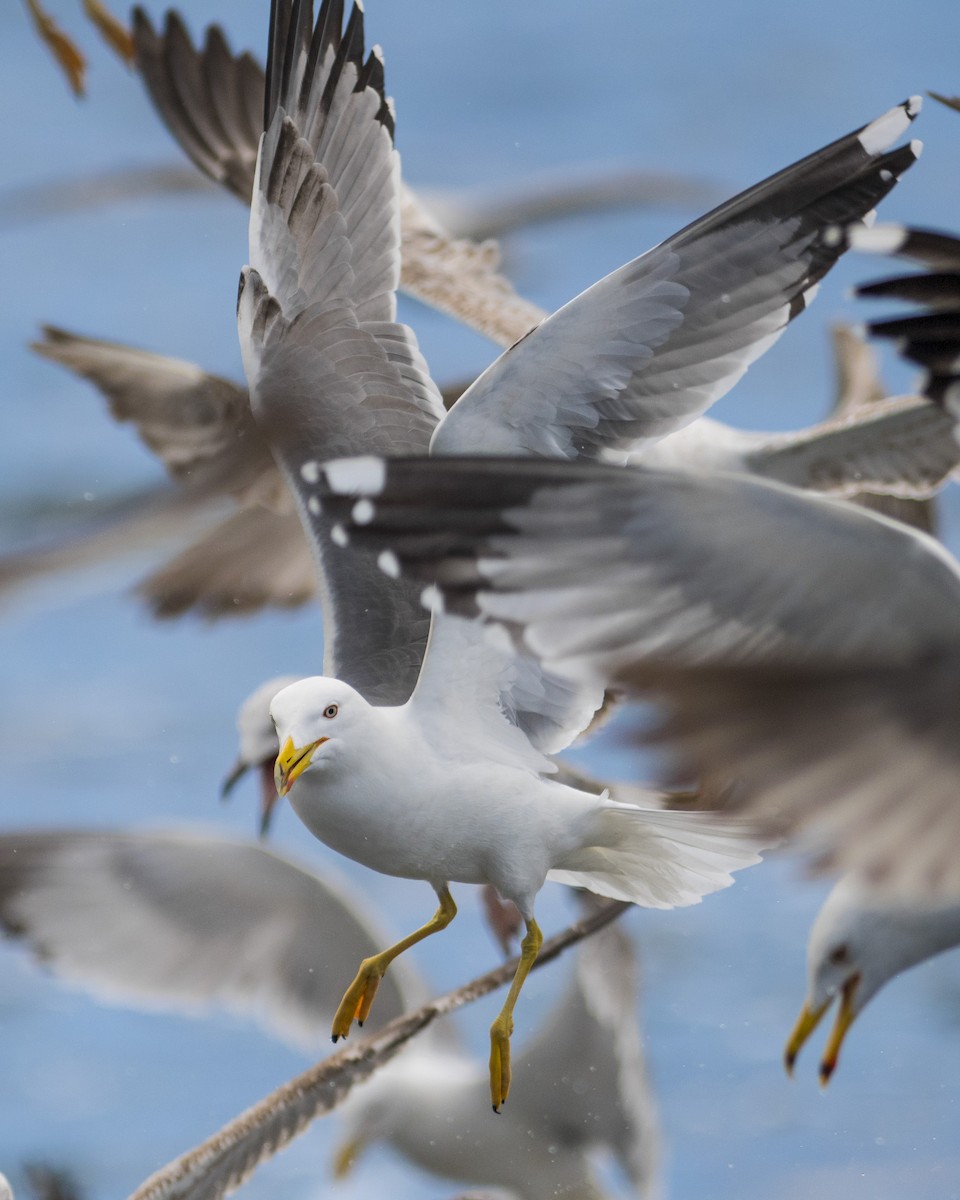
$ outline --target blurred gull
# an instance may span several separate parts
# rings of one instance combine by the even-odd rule
[[[839,1000],[836,1019],[819,1065],[820,1082],[825,1086],[835,1071],[843,1042],[854,1020],[883,986],[901,972],[960,944],[960,904],[933,906],[895,903],[875,894],[855,878],[847,875],[837,883],[822,907],[811,930],[808,943],[808,988],[806,1001],[785,1049],[785,1064],[791,1075],[796,1057],[835,999]]]
[[[401,255],[395,216],[400,198],[392,110],[384,95],[380,54],[363,55],[363,14],[354,8],[343,33],[340,6],[323,6],[311,37],[312,5],[273,5],[266,110],[272,116],[260,147],[250,225],[250,265],[241,274],[237,322],[254,413],[294,489],[323,580],[326,677],[301,681],[274,697],[272,711],[281,743],[276,782],[313,833],[335,849],[379,871],[429,881],[441,902],[431,921],[362,965],[333,1022],[335,1040],[369,1013],[381,977],[397,954],[450,924],[456,912],[448,881],[489,883],[518,906],[527,928],[513,985],[491,1029],[490,1092],[496,1111],[509,1094],[512,1010],[542,941],[533,902],[547,877],[658,908],[690,903],[731,882],[730,870],[756,862],[755,845],[733,825],[713,824],[702,815],[640,809],[552,782],[550,759],[590,721],[603,692],[573,686],[503,645],[494,653],[471,624],[437,617],[423,658],[428,626],[416,586],[378,572],[375,554],[346,551],[316,493],[320,457],[336,453],[502,453],[597,458],[681,428],[723,395],[803,308],[842,247],[826,247],[818,234],[842,212],[862,218],[916,159],[916,145],[887,152],[919,109],[915,98],[722,206],[571,301],[498,359],[446,415],[411,331],[394,320]],[[338,485],[376,490],[382,467],[344,466]]]
[[[372,953],[380,938],[345,882],[331,873],[322,878],[284,856],[256,844],[192,830],[147,833],[67,829],[0,834],[0,922],[8,933],[25,941],[53,972],[111,1001],[192,1013],[218,1005],[257,1019],[276,1035],[301,1046],[316,1048],[339,999],[343,976],[358,954]],[[403,973],[388,982],[378,1023],[403,1013],[421,990]]]

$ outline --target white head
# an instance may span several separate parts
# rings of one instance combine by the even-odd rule
[[[933,955],[960,943],[960,906],[923,907],[891,902],[870,891],[850,875],[840,880],[828,896],[815,921],[808,940],[808,996],[785,1050],[786,1069],[791,1072],[796,1056],[835,998],[839,996],[838,1013],[820,1065],[820,1080],[825,1086],[836,1067],[841,1047],[850,1026],[871,999],[893,976]]]
[[[286,687],[273,698],[270,708],[280,746],[275,768],[276,787],[280,796],[286,795],[297,779],[306,772],[329,772],[342,757],[350,734],[349,745],[362,748],[363,738],[360,732],[369,714],[370,706],[353,688],[339,680],[326,677],[309,677]]]

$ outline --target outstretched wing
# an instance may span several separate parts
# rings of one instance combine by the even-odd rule
[[[867,125],[749,189],[591,287],[560,310],[493,364],[462,397],[433,439],[432,452],[598,457],[602,451],[635,449],[639,440],[662,436],[692,421],[729,389],[805,307],[815,287],[845,248],[844,239],[829,240],[822,235],[837,222],[863,220],[918,157],[918,143],[886,152],[919,111],[919,98],[913,98]]]
[[[138,66],[154,106],[176,140],[198,168],[249,205],[252,198],[260,131],[267,126],[283,93],[279,80],[266,100],[264,71],[249,53],[233,54],[221,29],[214,24],[207,29],[202,47],[193,43],[180,15],[168,11],[162,32],[155,28],[144,10],[136,8],[133,31]],[[498,245],[493,241],[478,242],[450,236],[410,189],[401,185],[401,289],[508,347],[543,319],[546,312],[519,296],[501,271]],[[278,5],[273,30],[273,53],[283,55],[294,8],[289,0]],[[312,26],[312,19],[299,26],[300,50],[309,49],[302,32]]]
[[[918,305],[922,311],[915,315],[870,323],[867,328],[872,335],[893,341],[902,356],[924,369],[920,390],[945,408],[955,421],[960,421],[960,238],[950,234],[885,224],[870,231],[849,230],[850,243],[857,249],[909,258],[927,267],[925,271],[906,276],[897,276],[862,286],[857,290],[860,296],[903,299]]]
[[[331,541],[329,520],[307,496],[314,460],[331,452],[422,453],[444,408],[410,330],[394,320],[399,267],[398,164],[392,141],[393,117],[384,92],[383,67],[377,50],[365,55],[362,11],[355,6],[342,30],[342,4],[325,2],[313,28],[311,3],[295,3],[284,24],[285,6],[274,7],[266,95],[280,99],[262,142],[250,226],[251,265],[242,272],[237,319],[253,409],[296,496],[319,569],[325,628],[325,671],[349,682],[374,703],[402,703],[413,692],[426,640],[428,619],[411,584],[381,576],[372,558],[356,562]]]
[[[260,845],[194,833],[119,833],[107,831],[54,830],[11,833],[0,836],[0,922],[7,933],[24,941],[58,975],[109,999],[152,1007],[196,1011],[218,1005],[258,1018],[275,1034],[314,1047],[328,1034],[329,1022],[358,959],[382,948],[383,943],[344,884],[325,880]],[[388,1021],[409,1007],[401,989],[405,975],[389,975],[380,986],[377,1021]]]
[[[81,336],[53,326],[44,326],[42,340],[32,343],[32,350],[93,383],[106,397],[115,420],[132,423],[146,446],[161,460],[173,478],[203,492],[230,491],[240,498],[282,504],[282,490],[272,456],[250,413],[247,391],[227,379],[209,374],[194,364],[118,343]]]

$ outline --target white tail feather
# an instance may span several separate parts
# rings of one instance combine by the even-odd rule
[[[698,903],[704,896],[734,883],[731,872],[759,863],[761,845],[746,824],[714,817],[710,814],[642,809],[612,802],[596,814],[595,842],[569,855],[558,869],[551,870],[547,878],[574,886],[584,887],[599,894],[653,908],[674,908]]]

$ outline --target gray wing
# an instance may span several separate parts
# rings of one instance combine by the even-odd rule
[[[729,389],[805,306],[818,282],[846,247],[843,241],[822,236],[839,221],[864,218],[918,156],[916,144],[883,153],[905,131],[920,105],[916,98],[741,194],[590,288],[551,317],[493,364],[456,405],[433,439],[433,452],[597,457],[603,450],[631,450],[640,439],[659,437],[692,421]]]
[[[247,206],[251,200],[264,103],[264,77],[262,68],[249,53],[234,55],[220,26],[207,27],[203,47],[194,45],[179,13],[169,9],[162,32],[155,29],[147,13],[137,6],[133,14],[133,35],[138,69],[154,107],[182,149],[202,172],[227,188]]]
[[[956,422],[960,419],[960,260],[960,238],[950,234],[893,225],[884,225],[871,230],[869,238],[852,229],[848,234],[851,244],[858,249],[904,257],[922,264],[926,270],[916,274],[885,279],[860,287],[858,295],[876,298],[895,298],[911,302],[921,310],[914,315],[868,323],[870,335],[893,341],[899,353],[908,361],[922,367],[923,375],[919,390],[944,407]]]
[[[657,1176],[660,1158],[660,1140],[656,1104],[645,1063],[638,1022],[639,968],[631,939],[616,923],[581,944],[576,955],[573,974],[562,996],[534,1038],[516,1052],[517,1063],[510,1098],[514,1120],[526,1122],[532,1130],[545,1125],[549,1134],[566,1145],[582,1146],[609,1145],[638,1195],[646,1195]]]
[[[156,30],[142,9],[135,9],[133,32],[139,69],[152,102],[173,136],[198,168],[247,204],[251,203],[260,131],[268,124],[283,93],[283,77],[278,77],[272,97],[266,98],[263,68],[248,54],[233,55],[219,26],[208,27],[202,47],[193,43],[179,14],[168,11],[163,31]],[[523,336],[547,314],[518,295],[500,270],[500,252],[494,241],[478,243],[449,235],[408,188],[401,186],[401,286],[404,290],[506,346]],[[283,58],[293,15],[293,5],[287,0],[278,7],[271,38],[276,54]],[[301,71],[309,42],[306,20],[295,29]],[[341,2],[335,11],[329,6],[331,26],[344,9]],[[288,113],[299,124],[302,113]]]
[[[370,926],[360,906],[340,881],[326,881],[261,845],[194,833],[118,833],[106,831],[57,830],[0,835],[0,921],[8,934],[25,942],[54,973],[103,997],[146,1006],[195,1011],[221,1005],[259,1019],[276,1035],[314,1047],[328,1034],[328,1024],[359,959],[382,948],[384,942]],[[402,974],[382,981],[376,1020],[386,1022],[405,1010]]]
[[[33,351],[90,381],[107,397],[115,420],[133,423],[142,441],[161,460],[173,478],[207,491],[229,491],[242,498],[279,501],[280,481],[268,447],[250,413],[247,391],[230,381],[207,373],[194,364],[125,345],[81,336],[52,326],[43,326],[43,340],[31,344]]]
[[[839,420],[832,420],[793,434],[768,437],[764,445],[745,454],[744,466],[747,471],[794,486],[851,498],[865,492],[910,499],[927,498],[936,493],[960,464],[960,446],[952,436],[953,420],[934,403],[913,397],[898,397],[874,403]]]
[[[668,714],[656,737],[677,752],[683,779],[695,771],[713,782],[736,778],[735,803],[778,829],[805,833],[825,866],[852,869],[903,895],[956,895],[960,890],[958,777],[960,750],[955,720],[960,696],[960,566],[936,541],[866,511],[768,483],[732,476],[696,477],[565,464],[461,461],[390,464],[353,534],[370,545],[390,546],[389,565],[438,586],[447,609],[502,624],[552,667],[661,699]]]
[[[362,12],[355,6],[343,31],[339,4],[322,5],[315,30],[310,30],[310,4],[295,4],[285,39],[275,10],[267,78],[276,80],[281,100],[262,143],[250,228],[251,265],[242,272],[238,324],[253,408],[295,495],[318,562],[325,627],[325,671],[349,682],[374,703],[401,703],[410,696],[419,671],[429,623],[414,586],[382,577],[373,560],[358,561],[331,542],[329,521],[307,494],[316,458],[343,452],[422,453],[444,408],[410,330],[394,321],[399,261],[398,162],[392,143],[392,113],[383,91],[383,65],[376,51],[364,56]]]
[[[156,617],[171,618],[190,613],[208,619],[246,615],[267,606],[289,608],[304,604],[315,595],[316,585],[312,555],[299,518],[295,513],[279,513],[263,508],[252,508],[233,513],[145,578],[137,589]]]

